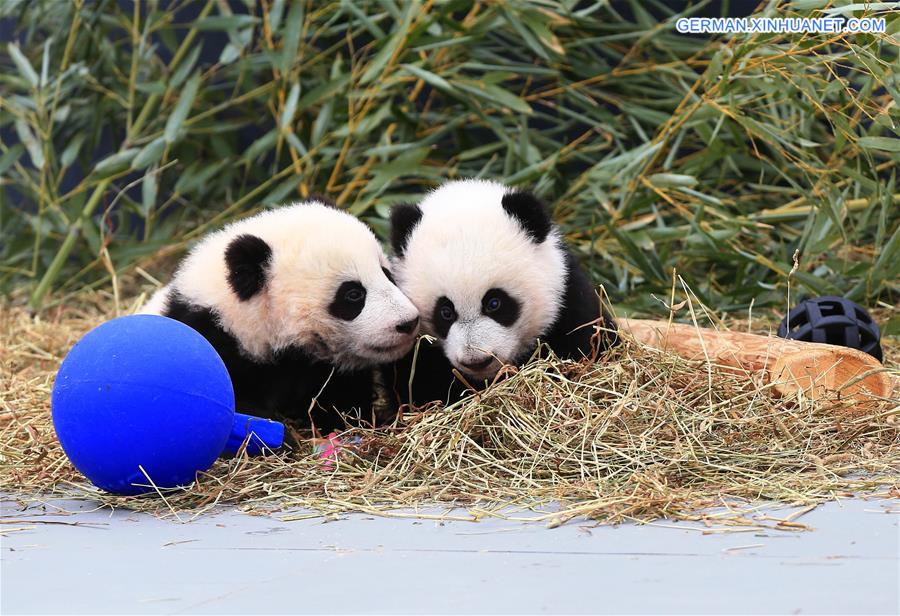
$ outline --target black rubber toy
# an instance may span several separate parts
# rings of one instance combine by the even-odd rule
[[[880,343],[880,333],[877,325],[865,309],[849,299],[835,296],[825,296],[805,300],[793,309],[781,323],[778,329],[778,335],[785,338],[844,346],[861,350],[883,362],[883,353]]]

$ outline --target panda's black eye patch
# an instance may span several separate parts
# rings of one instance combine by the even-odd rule
[[[458,318],[453,302],[445,296],[441,296],[437,301],[434,308],[432,318],[434,328],[437,335],[442,338],[446,338],[452,325]]]
[[[396,285],[395,279],[394,278],[391,272],[386,268],[382,267],[383,272],[387,278],[391,283]]]
[[[515,323],[519,316],[520,312],[520,303],[502,289],[496,288],[492,288],[486,292],[482,299],[482,313],[504,326],[510,326]]]
[[[365,287],[357,281],[346,281],[340,285],[336,292],[333,300],[328,309],[331,315],[342,320],[351,321],[357,317],[362,311],[365,305],[366,293]]]

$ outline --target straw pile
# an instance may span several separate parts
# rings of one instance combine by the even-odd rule
[[[552,526],[582,515],[604,521],[715,518],[718,522],[747,523],[746,513],[762,500],[807,505],[852,494],[900,495],[900,403],[890,399],[864,418],[847,414],[841,401],[784,400],[770,396],[765,385],[632,344],[623,345],[606,363],[594,364],[542,360],[533,363],[479,395],[448,408],[404,415],[391,430],[354,432],[361,444],[345,449],[332,468],[325,468],[307,440],[269,457],[221,460],[187,489],[121,498],[97,492],[69,464],[56,440],[50,417],[49,394],[59,361],[82,334],[110,315],[105,300],[52,310],[38,320],[18,308],[0,307],[0,379],[2,383],[0,426],[0,478],[3,490],[25,500],[72,497],[187,519],[226,503],[253,513],[280,513],[283,519],[348,512],[433,516],[435,507],[464,506],[472,519],[487,515],[544,521]],[[897,376],[898,344],[887,340],[888,365]]]

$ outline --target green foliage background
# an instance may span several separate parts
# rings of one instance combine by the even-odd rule
[[[783,303],[795,249],[801,257],[793,284],[809,294],[843,293],[859,301],[896,303],[900,286],[900,194],[894,183],[900,145],[899,16],[890,3],[872,3],[868,9],[887,18],[888,34],[691,37],[674,32],[675,14],[662,2],[497,1],[247,1],[245,15],[216,0],[195,2],[199,18],[180,23],[178,12],[187,2],[42,1],[4,0],[0,16],[16,22],[15,39],[0,50],[0,290],[29,297],[35,306],[95,284],[171,245],[178,251],[207,230],[270,205],[323,192],[385,234],[389,205],[412,199],[444,179],[478,175],[532,188],[554,206],[555,215],[593,275],[618,302],[647,307],[670,288],[674,267],[706,303],[726,310]],[[763,2],[758,14],[768,16],[863,16],[850,2]],[[199,60],[211,32],[225,35],[216,62]]]

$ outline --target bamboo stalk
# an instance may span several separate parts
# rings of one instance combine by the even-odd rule
[[[71,251],[85,221],[93,212],[112,178],[108,178],[101,181],[97,186],[85,205],[78,219],[70,226],[63,242],[50,265],[30,298],[29,305],[32,309],[39,309],[44,297],[57,277],[64,263]]]

